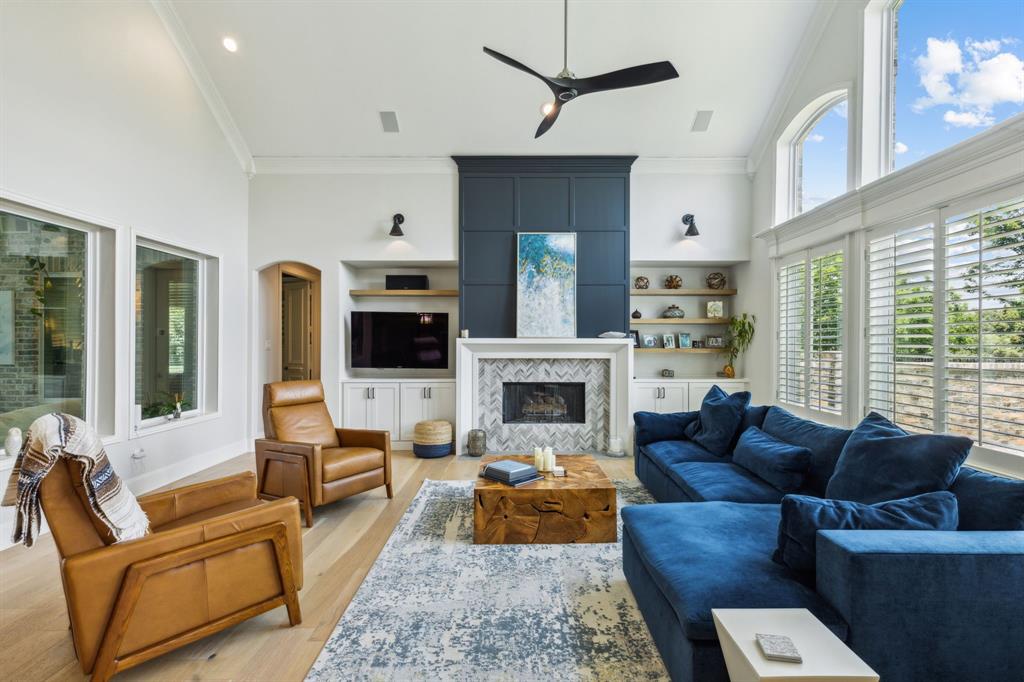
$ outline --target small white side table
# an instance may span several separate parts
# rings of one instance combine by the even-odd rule
[[[879,676],[826,627],[806,609],[713,609],[712,614],[731,682],[810,682],[879,682]],[[755,638],[757,633],[783,635],[791,637],[803,660],[802,664],[768,660],[763,656]]]

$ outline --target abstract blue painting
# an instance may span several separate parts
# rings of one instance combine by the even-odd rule
[[[549,337],[576,337],[576,233],[518,233],[517,266],[517,336],[538,338]]]

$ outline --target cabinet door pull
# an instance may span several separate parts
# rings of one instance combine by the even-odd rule
[[[371,387],[370,392],[371,390],[371,394],[370,398],[375,400],[375,387]]]
[[[427,389],[428,395],[427,394],[428,399],[432,399],[432,387],[428,387]]]

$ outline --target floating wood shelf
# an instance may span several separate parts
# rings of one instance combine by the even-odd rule
[[[717,354],[722,353],[725,349],[715,348],[634,348],[634,352],[651,353],[705,353],[703,354],[713,353]]]
[[[729,323],[728,318],[646,318],[642,319],[630,319],[631,325],[724,325]]]
[[[681,289],[631,289],[629,294],[637,296],[731,296],[736,295],[737,289],[710,289],[706,288],[698,289]]]
[[[349,292],[352,297],[458,297],[458,291],[449,289],[427,290],[398,290],[376,289],[353,289]]]

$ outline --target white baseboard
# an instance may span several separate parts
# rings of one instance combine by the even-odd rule
[[[124,480],[135,495],[140,495],[185,477],[190,476],[210,467],[252,450],[250,439],[243,439],[212,450],[201,453],[167,466]],[[4,508],[0,522],[0,550],[12,546],[11,535],[13,531],[14,508]],[[44,517],[37,537],[50,533]]]

